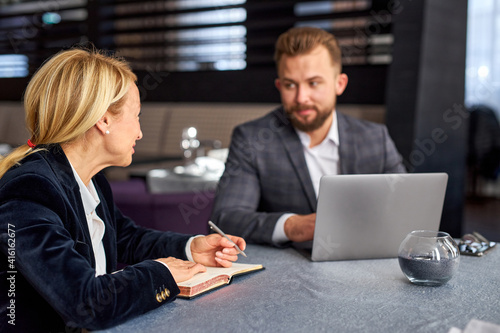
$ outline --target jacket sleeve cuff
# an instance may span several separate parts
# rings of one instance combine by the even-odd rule
[[[297,214],[288,213],[287,214],[283,214],[278,220],[275,226],[272,236],[272,242],[277,245],[281,245],[286,242],[290,241],[286,235],[284,229],[284,225],[287,219],[292,216],[296,215]]]
[[[194,236],[189,239],[186,244],[185,251],[186,255],[188,260],[192,262],[195,262],[192,255],[191,250],[191,244],[194,239],[194,238],[203,237],[205,236],[203,235],[196,235],[198,236]]]

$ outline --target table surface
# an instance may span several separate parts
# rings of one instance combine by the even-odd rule
[[[245,251],[248,257],[239,260],[245,263],[259,263],[265,265],[265,270],[234,278],[231,284],[191,300],[180,299],[113,328],[102,332],[273,332],[303,332],[305,328],[313,332],[323,331],[350,332],[448,332],[451,327],[464,328],[471,319],[478,319],[500,325],[500,250],[494,249],[483,257],[461,256],[458,272],[447,284],[437,287],[416,286],[410,283],[400,270],[397,258],[387,259],[328,262],[312,262],[293,249],[278,249],[250,244]]]

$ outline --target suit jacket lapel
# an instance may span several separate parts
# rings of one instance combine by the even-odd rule
[[[349,124],[347,120],[346,116],[339,112],[337,112],[337,118],[339,134],[339,149],[340,167],[339,174],[351,174],[353,173],[356,157],[356,151],[355,136],[349,133]]]
[[[60,145],[44,146],[50,152],[44,156],[49,160],[49,165],[50,165],[59,179],[59,182],[64,189],[69,201],[72,203],[72,207],[78,217],[78,222],[80,223],[80,227],[83,232],[86,244],[90,247],[91,264],[95,269],[95,258],[92,249],[92,243],[91,238],[86,220],[86,217],[79,187],[74,177],[72,169],[70,164]]]
[[[60,183],[69,199],[72,204],[72,207],[77,215],[81,230],[83,231],[86,244],[90,247],[90,262],[93,268],[95,268],[95,259],[92,247],[92,242],[88,227],[80,191],[78,184],[75,179],[69,162],[60,145],[52,145],[43,147],[47,149],[49,153],[44,155],[50,160],[49,164],[53,169],[58,178]],[[116,247],[112,245],[116,243],[116,239],[114,231],[114,226],[109,222],[113,220],[109,212],[115,207],[107,207],[107,203],[101,189],[93,177],[94,184],[97,192],[100,199],[100,203],[96,209],[98,215],[103,221],[105,225],[105,232],[103,237],[103,241],[106,257],[107,271],[110,272],[116,269],[117,262]]]
[[[116,234],[114,226],[110,221],[113,221],[110,213],[114,207],[109,207],[104,195],[98,183],[93,179],[95,188],[97,192],[100,199],[100,204],[97,206],[96,211],[98,215],[103,221],[105,225],[105,232],[102,240],[106,255],[106,267],[108,272],[116,271],[117,261],[117,247],[112,245],[116,243]]]
[[[314,212],[316,209],[317,201],[314,189],[308,169],[303,152],[303,147],[301,142],[293,127],[286,117],[282,108],[279,108],[276,112],[277,116],[280,120],[282,125],[282,130],[278,132],[280,139],[281,139],[287,153],[289,159],[299,179],[310,206]]]

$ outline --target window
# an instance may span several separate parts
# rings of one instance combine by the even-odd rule
[[[466,104],[469,106],[473,104],[485,104],[495,110],[500,120],[500,58],[497,56],[500,52],[500,3],[495,0],[469,0],[468,7],[467,41],[466,70],[466,87],[465,94]]]
[[[279,102],[279,96],[273,84],[276,73],[273,58],[275,41],[280,34],[292,26],[309,25],[322,27],[336,35],[343,50],[344,69],[354,82],[362,82],[363,86],[350,84],[349,88],[341,97],[342,102],[380,104],[384,103],[386,70],[392,59],[391,15],[378,15],[379,11],[387,12],[388,0],[285,1],[279,0],[63,0],[28,1],[24,0],[0,0],[0,56],[0,80],[10,80],[0,92],[0,99],[19,99],[32,73],[49,57],[59,50],[90,41],[98,48],[112,50],[127,59],[138,76],[138,84],[147,101],[236,102]]]
[[[28,58],[27,56],[18,54],[5,54],[0,56],[0,78],[5,78],[24,77],[28,76],[29,72],[28,67],[29,67]]]
[[[294,12],[297,18],[296,26],[315,26],[331,32],[336,36],[343,52],[343,66],[371,64],[373,65],[380,64],[389,64],[392,60],[392,52],[393,36],[389,30],[390,21],[380,22],[374,19],[374,12],[371,10],[373,5],[371,0],[351,0],[347,1],[323,1],[301,2],[297,3],[294,8]],[[325,19],[325,15],[330,16]]]
[[[246,0],[225,0],[219,1],[207,0],[129,2],[116,4],[103,9],[103,13],[108,13],[100,23],[107,36],[101,39],[101,44],[109,47],[116,48],[118,54],[127,58],[131,63],[134,69],[146,70],[150,68],[157,70],[170,71],[231,70],[243,70],[246,66],[246,28],[244,24],[246,20],[246,11],[242,6]]]
[[[62,48],[85,40],[87,13],[87,0],[70,0],[62,1],[3,1],[0,11],[0,65],[1,77],[25,77],[32,72],[48,57]]]

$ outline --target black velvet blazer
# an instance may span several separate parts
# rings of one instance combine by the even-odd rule
[[[105,224],[104,245],[107,264],[107,274],[95,278],[95,260],[79,188],[65,154],[59,145],[52,145],[43,151],[32,154],[23,160],[20,166],[13,167],[0,180],[0,332],[76,332],[79,328],[102,329],[118,324],[173,300],[180,291],[168,269],[161,264],[150,259],[172,256],[186,260],[185,246],[189,236],[173,233],[167,233],[140,228],[131,220],[121,214],[114,204],[111,190],[104,176],[99,174],[92,179],[101,201],[96,211]],[[118,262],[131,265],[115,273]]]

